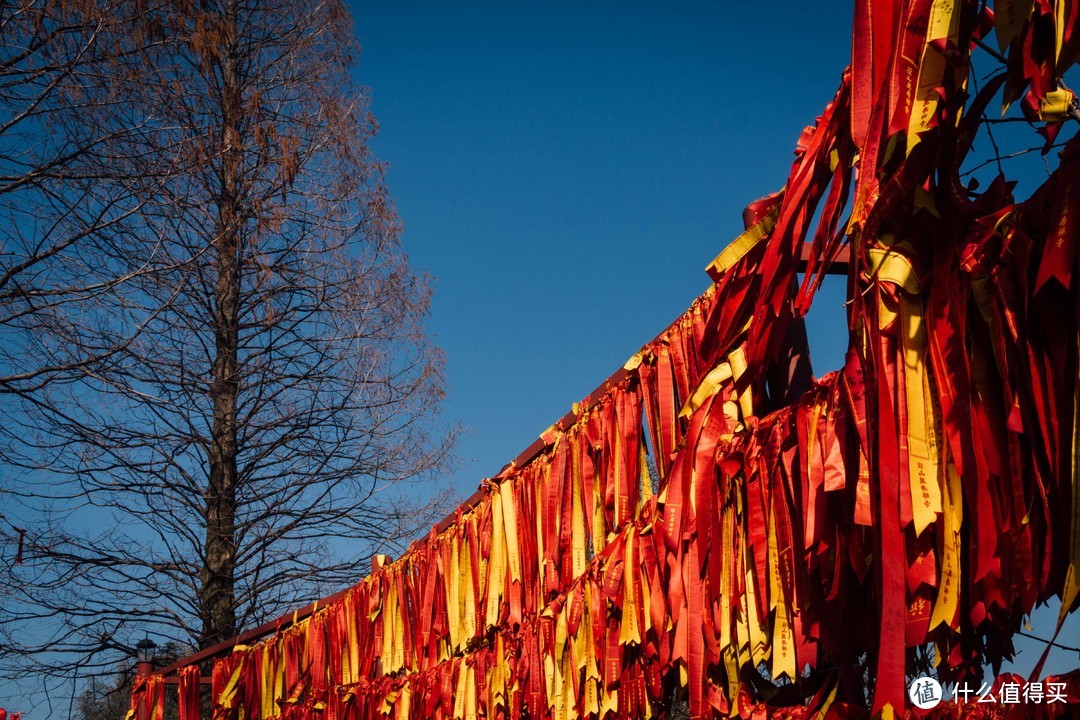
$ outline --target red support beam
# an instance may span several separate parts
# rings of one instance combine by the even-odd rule
[[[309,617],[318,607],[327,605],[343,597],[349,589],[345,589],[291,612],[287,613],[274,620],[242,633],[229,639],[206,648],[179,660],[161,669],[158,673],[167,676],[184,667],[196,664],[231,651],[237,645],[246,644],[275,632],[280,628],[287,627],[297,621]]]

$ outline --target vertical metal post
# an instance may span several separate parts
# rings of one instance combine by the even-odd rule
[[[137,657],[136,672],[137,678],[145,678],[151,675],[154,669],[154,657],[156,649],[156,644],[147,637],[136,644]],[[137,720],[149,720],[150,716],[150,705],[151,699],[144,690],[139,696],[138,705],[136,709]]]

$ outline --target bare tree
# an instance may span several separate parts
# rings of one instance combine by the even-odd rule
[[[90,181],[106,159],[115,156],[123,136],[139,132],[140,128],[121,125],[106,127],[72,121],[92,111],[103,112],[113,105],[109,96],[84,92],[106,74],[133,80],[138,66],[130,62],[131,50],[153,43],[143,11],[133,4],[108,0],[100,2],[61,2],[57,0],[2,0],[0,8],[0,284],[0,395],[31,394],[53,380],[68,378],[82,366],[112,350],[90,335],[40,351],[45,338],[35,332],[42,325],[50,325],[59,336],[80,331],[70,318],[81,314],[86,303],[99,301],[132,274],[142,272],[146,266],[117,261],[119,250],[130,252],[138,241],[146,254],[152,254],[153,237],[125,235],[126,223],[142,208],[139,199],[123,181],[104,185]],[[113,180],[119,180],[119,165],[110,170]],[[126,41],[122,46],[114,41],[122,34]]]
[[[12,492],[35,522],[27,535],[23,564],[9,566],[6,582],[14,602],[0,614],[0,659],[10,672],[67,674],[73,665],[102,672],[145,631],[202,646],[214,644],[300,600],[360,578],[372,552],[407,541],[445,508],[445,496],[427,487],[404,493],[400,482],[426,480],[446,463],[454,434],[431,420],[443,395],[442,358],[422,331],[431,289],[427,278],[411,271],[399,244],[400,226],[369,145],[376,126],[351,75],[358,50],[347,10],[340,0],[210,0],[144,9],[153,42],[131,41],[129,62],[116,62],[79,90],[85,108],[61,118],[61,128],[110,136],[110,152],[85,157],[83,176],[65,178],[69,188],[132,197],[138,204],[109,250],[111,271],[123,277],[100,302],[82,304],[79,316],[35,328],[36,351],[47,364],[71,351],[94,360],[77,365],[78,379],[41,386],[18,416],[25,449],[11,459],[23,476]]]
[[[12,574],[12,566],[24,559],[23,534],[32,521],[21,501],[15,477],[24,431],[15,419],[22,405],[33,408],[47,385],[69,383],[83,375],[91,364],[106,359],[140,332],[147,318],[132,314],[132,324],[108,337],[97,335],[85,315],[91,308],[116,300],[115,289],[127,280],[148,271],[156,240],[151,236],[128,232],[142,202],[121,176],[122,165],[111,168],[112,183],[95,183],[95,174],[119,153],[125,136],[142,131],[137,126],[101,126],[76,120],[89,112],[105,113],[114,99],[89,89],[98,88],[104,75],[134,79],[139,64],[132,62],[133,50],[152,46],[156,41],[143,6],[118,0],[0,0],[0,413],[0,551],[0,663],[52,646],[64,633],[56,628],[20,627],[17,618],[25,615],[19,596],[36,596],[22,585],[46,576]],[[131,263],[131,256],[143,256],[143,262]],[[11,675],[0,669],[0,679]]]
[[[130,662],[123,661],[117,664],[112,675],[101,678],[95,677],[90,680],[75,699],[73,710],[74,716],[83,720],[123,720],[130,708],[134,679],[133,669]],[[156,659],[159,664],[169,664],[190,653],[191,648],[175,643],[169,643],[157,649]],[[166,693],[163,709],[163,720],[178,720],[179,714],[174,693]]]

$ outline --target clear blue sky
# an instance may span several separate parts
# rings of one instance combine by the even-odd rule
[[[751,200],[778,189],[786,179],[796,139],[834,93],[850,52],[850,10],[842,2],[834,15],[813,4],[772,4],[767,11],[703,2],[602,4],[590,3],[378,3],[366,1],[352,5],[363,50],[358,77],[371,90],[373,111],[382,128],[375,145],[377,155],[389,164],[389,186],[405,225],[404,243],[413,261],[438,278],[430,329],[447,354],[450,389],[448,416],[461,419],[472,430],[460,450],[471,462],[459,474],[459,487],[467,496],[481,477],[493,474],[686,308],[708,282],[703,268],[741,229],[741,209]],[[843,326],[839,299],[831,306]],[[841,354],[833,352],[830,368],[839,365]]]
[[[446,415],[469,428],[459,450],[466,462],[454,481],[463,498],[500,468],[679,314],[708,283],[702,268],[741,228],[741,210],[748,202],[780,187],[786,179],[795,140],[833,95],[850,55],[851,3],[774,2],[767,4],[698,2],[401,2],[361,0],[351,3],[363,51],[357,78],[371,90],[372,109],[382,128],[374,149],[389,166],[388,182],[406,229],[403,241],[414,263],[438,278],[429,328],[446,353],[450,389]],[[820,293],[808,323],[817,375],[840,366],[845,343],[841,281]],[[1007,166],[1029,188],[1046,175],[1037,155]],[[1019,638],[1018,671],[1027,673],[1042,645]],[[1073,653],[1053,651],[1047,670],[1059,671],[1080,665]],[[1035,614],[1033,628],[1048,637],[1057,610]],[[1075,616],[1062,633],[1065,644],[1075,644],[1080,631]]]

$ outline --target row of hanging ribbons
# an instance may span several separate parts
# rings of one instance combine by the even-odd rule
[[[746,208],[746,231],[708,267],[715,282],[676,323],[627,363],[625,376],[578,410],[575,423],[547,430],[542,453],[486,482],[480,501],[315,614],[213,663],[215,718],[554,718],[654,718],[685,693],[691,716],[800,716],[859,706],[871,676],[871,712],[889,715],[905,708],[905,669],[915,648],[930,647],[939,678],[958,682],[1011,655],[1013,635],[1036,604],[1059,596],[1064,618],[1080,590],[1080,363],[1075,249],[1080,231],[1080,139],[1067,142],[1059,168],[1022,204],[1001,176],[980,193],[960,183],[959,173],[990,100],[1002,87],[1006,102],[1020,99],[1052,141],[1073,109],[1073,96],[1057,83],[1080,51],[1079,2],[998,2],[997,16],[977,1],[859,1],[856,10],[852,66],[816,125],[803,131],[785,189]],[[774,377],[826,271],[844,245],[851,253],[845,321],[850,335],[845,365],[791,396],[793,375]],[[971,52],[994,27],[1007,64],[977,92],[969,84]],[[180,719],[198,720],[198,667],[179,671]],[[162,677],[139,681],[131,707],[150,701],[161,717]],[[803,244],[810,246],[805,273],[797,274]]]

